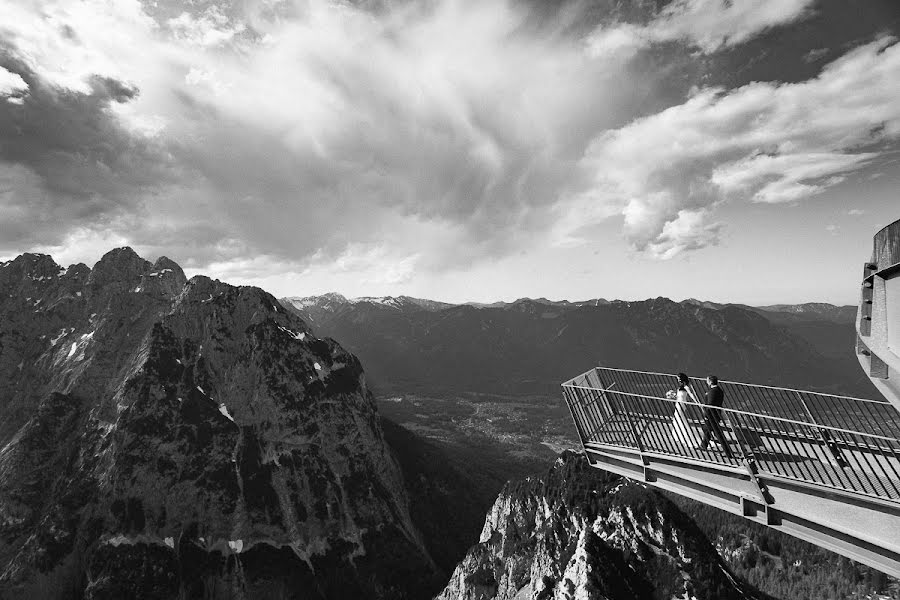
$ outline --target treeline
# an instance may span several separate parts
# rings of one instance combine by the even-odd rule
[[[880,599],[900,600],[900,581],[881,572],[786,534],[726,512],[674,494],[667,495],[693,518],[737,575],[763,592],[783,600],[813,600]]]

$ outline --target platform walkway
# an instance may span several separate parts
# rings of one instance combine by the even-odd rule
[[[677,387],[675,375],[597,367],[563,384],[563,391],[588,459],[596,466],[676,492],[796,535],[900,577],[900,414],[889,402],[722,381],[726,405],[719,411],[731,457],[715,443],[705,450],[696,447],[705,421],[703,403],[685,403],[684,408],[693,438],[684,441],[672,428],[676,402],[666,398],[666,392]],[[706,397],[706,381],[692,378],[691,391],[698,400]]]

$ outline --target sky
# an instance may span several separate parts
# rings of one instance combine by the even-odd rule
[[[872,234],[900,216],[900,5],[894,0],[593,0],[153,0],[0,0],[0,259],[26,252],[48,252],[61,264],[96,262],[108,249],[128,245],[150,260],[165,254],[193,274],[262,287],[278,296],[304,296],[336,291],[349,297],[405,294],[454,302],[510,300],[521,297],[639,299],[661,296],[759,304],[807,302],[857,303],[862,264],[871,254]]]

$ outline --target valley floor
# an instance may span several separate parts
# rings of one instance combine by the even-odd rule
[[[541,469],[558,454],[567,449],[581,449],[570,416],[561,397],[535,396],[514,396],[470,393],[444,396],[428,396],[409,394],[378,398],[379,411],[385,417],[424,437],[441,442],[475,444],[499,449],[516,461]]]

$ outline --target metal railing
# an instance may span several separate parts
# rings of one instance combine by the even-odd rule
[[[875,234],[873,241],[873,253],[871,261],[874,265],[876,270],[881,270],[900,263],[900,219],[885,227]]]
[[[682,402],[665,397],[667,392],[678,388],[675,375],[604,368],[595,368],[563,384],[564,395],[583,445],[600,444],[736,467],[752,466],[754,470],[798,481],[900,502],[900,414],[887,402],[725,381],[719,383],[726,395],[723,408],[711,409],[702,403],[708,388],[704,380],[693,378],[688,388],[696,401]],[[710,422],[718,418],[725,446],[715,443],[718,437]],[[702,446],[704,431],[711,430],[706,450]]]

